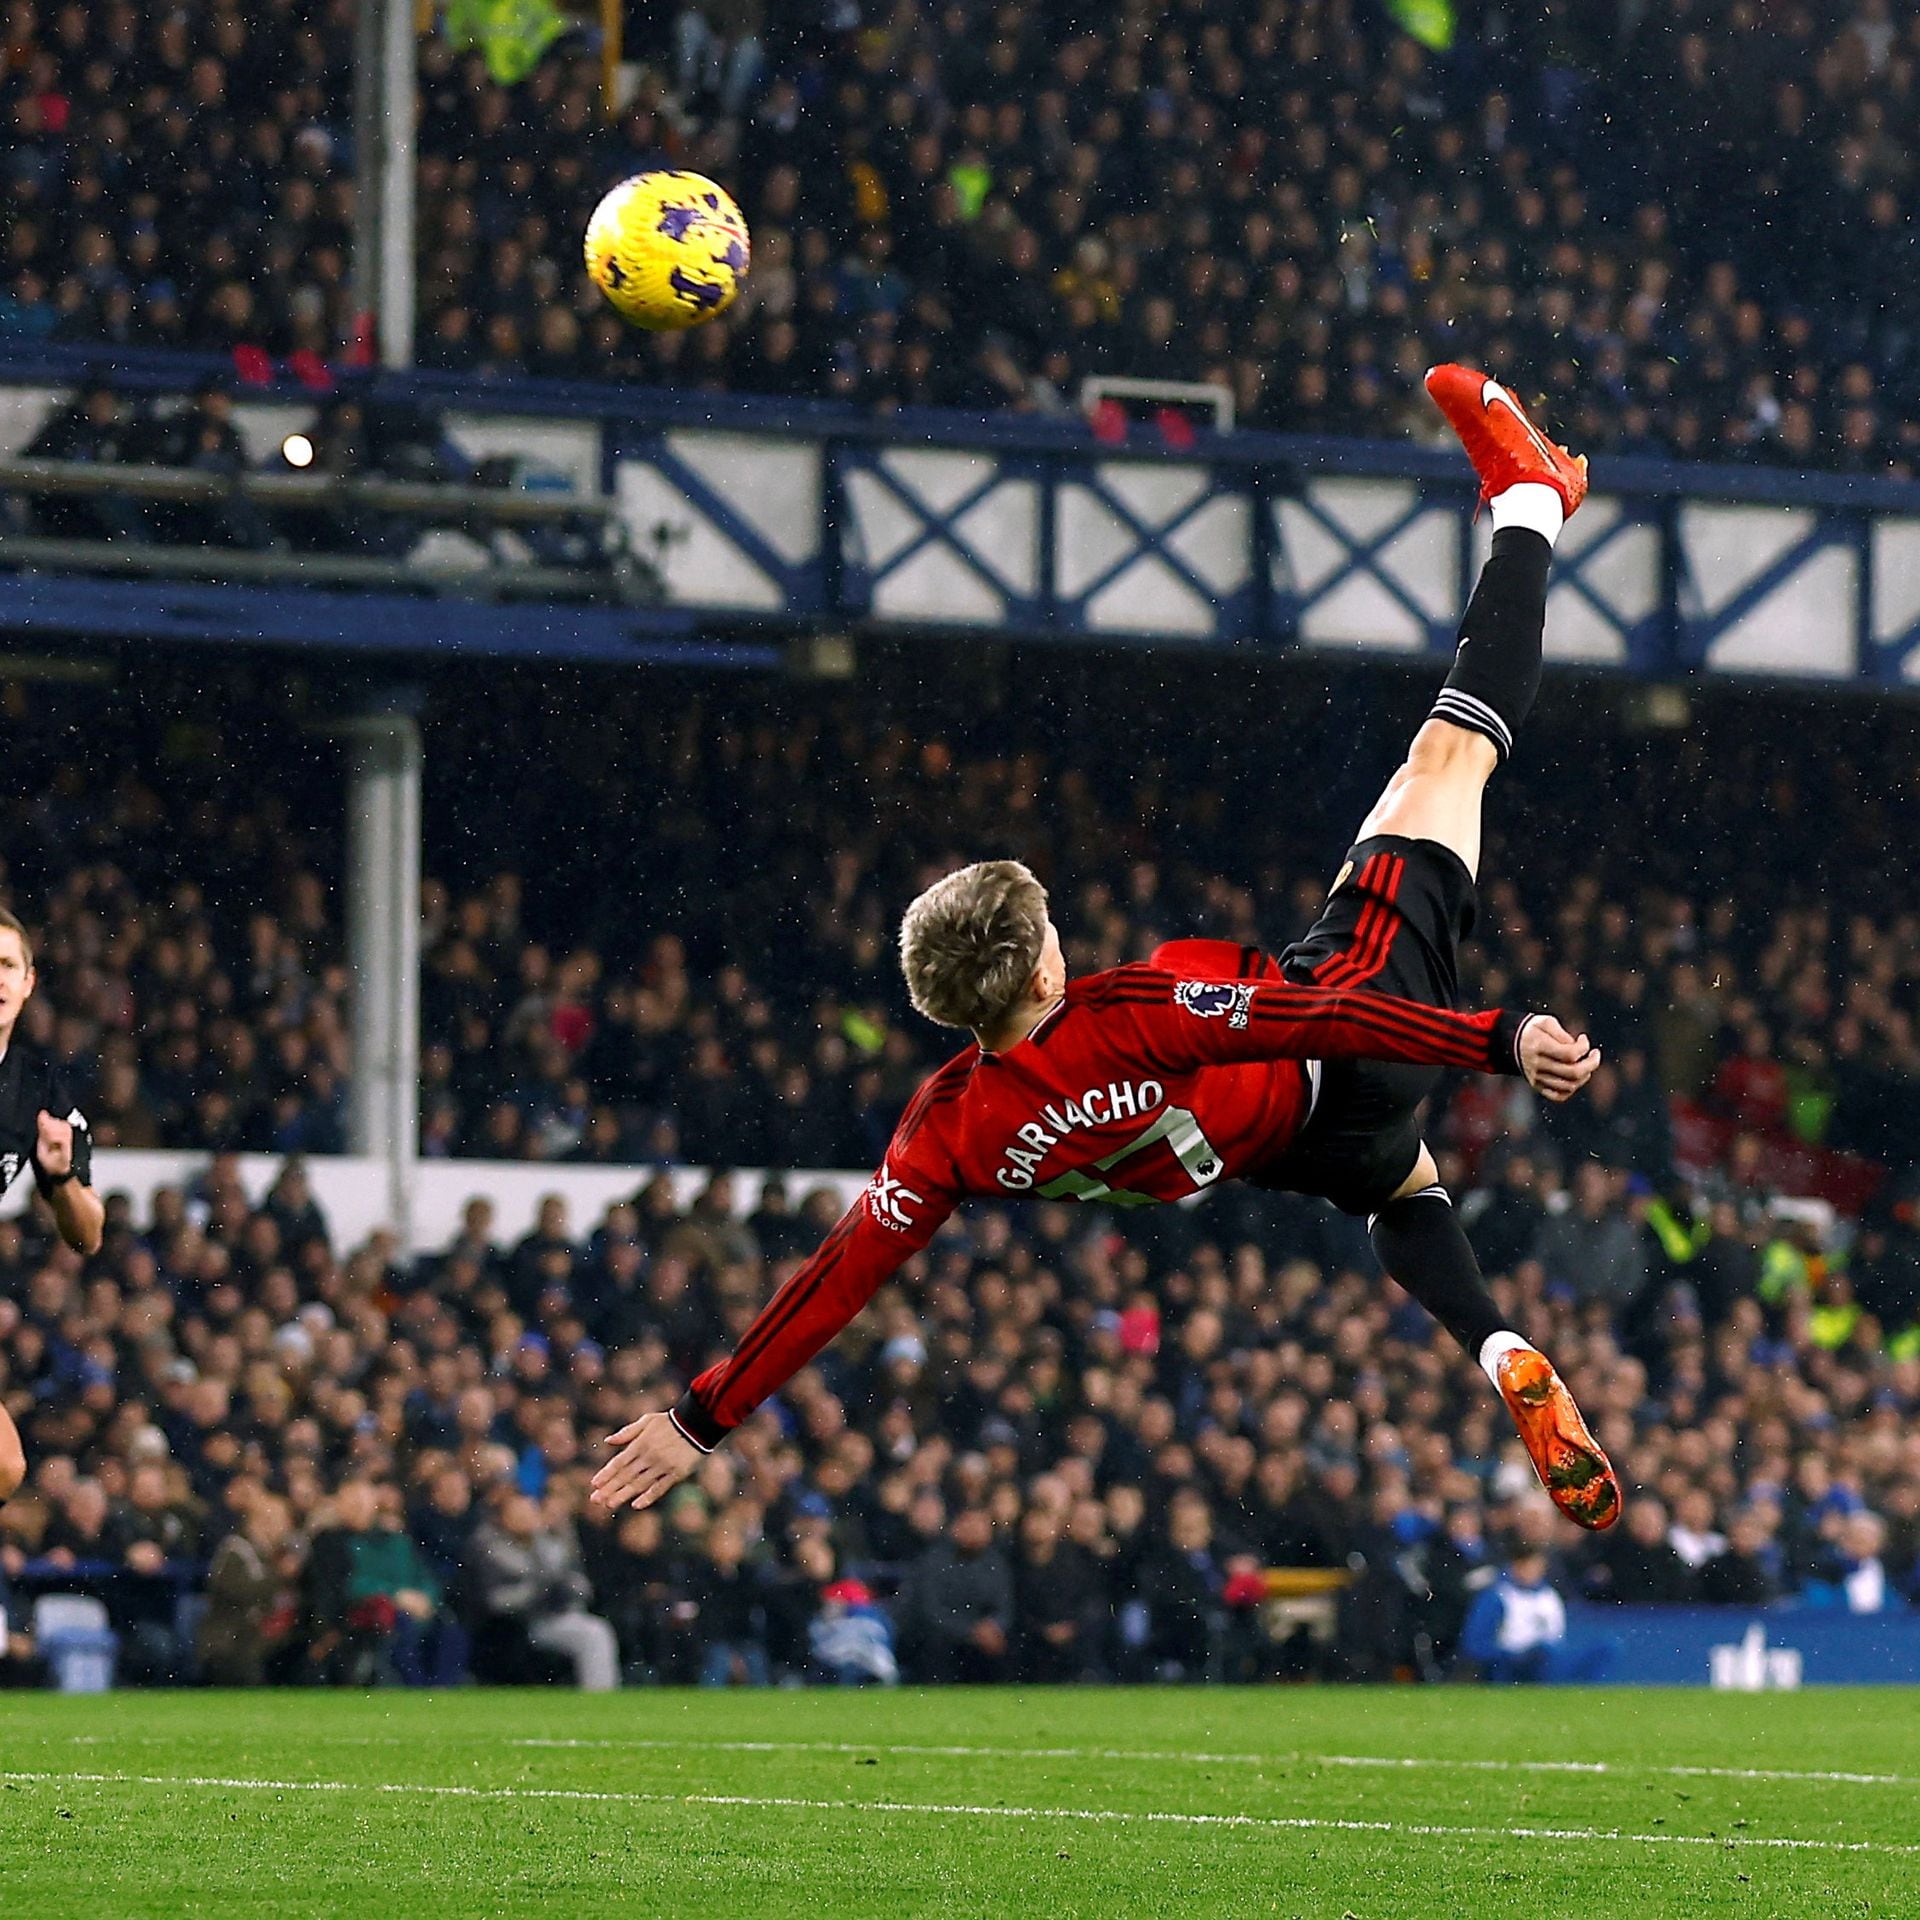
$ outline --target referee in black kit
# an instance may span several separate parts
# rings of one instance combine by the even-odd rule
[[[31,944],[22,923],[11,913],[0,908],[0,1193],[10,1187],[23,1169],[31,1167],[38,1190],[49,1205],[62,1241],[81,1254],[97,1253],[103,1237],[104,1205],[91,1186],[91,1137],[88,1124],[59,1071],[38,1052],[14,1041],[17,1022],[36,985]],[[25,1477],[24,1450],[11,1416],[0,1401],[0,1504],[15,1492]]]

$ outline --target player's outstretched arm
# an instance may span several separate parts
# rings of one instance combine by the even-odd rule
[[[1564,1099],[1590,1078],[1599,1054],[1547,1016],[1498,1010],[1465,1014],[1366,991],[1328,991],[1275,979],[1182,980],[1151,966],[1121,968],[1109,977],[1099,1004],[1103,1016],[1132,1022],[1143,1058],[1176,1071],[1239,1060],[1367,1058],[1526,1077],[1551,1098]]]
[[[700,1375],[671,1412],[646,1414],[610,1436],[607,1444],[620,1449],[594,1476],[591,1498],[609,1508],[649,1506],[694,1471],[703,1455],[714,1450],[760,1403],[786,1383],[858,1315],[875,1293],[910,1255],[926,1245],[957,1201],[921,1172],[897,1167],[890,1157],[821,1246],[763,1308],[729,1357]]]

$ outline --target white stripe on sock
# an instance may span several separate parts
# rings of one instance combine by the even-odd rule
[[[1436,698],[1436,704],[1454,705],[1482,719],[1510,739],[1510,732],[1502,716],[1488,702],[1459,688],[1444,687]]]
[[[1432,711],[1437,716],[1487,735],[1505,752],[1512,752],[1512,732],[1496,710],[1476,697],[1452,688],[1445,688],[1436,698]]]

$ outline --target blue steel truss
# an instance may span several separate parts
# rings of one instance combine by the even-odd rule
[[[653,468],[687,503],[778,585],[784,596],[783,615],[797,619],[829,610],[831,603],[824,554],[828,543],[824,535],[815,554],[796,562],[784,557],[759,525],[692,463],[675,451],[670,441],[674,423],[668,422],[651,427],[606,433],[603,467],[608,490],[620,462],[630,458]]]
[[[1814,558],[1834,549],[1857,551],[1866,526],[1858,517],[1830,511],[1814,515],[1808,528],[1756,572],[1709,614],[1701,603],[1701,586],[1682,549],[1679,556],[1681,602],[1684,612],[1677,624],[1682,658],[1696,666],[1708,664],[1714,647],[1775,593],[1793,581]]]
[[[1258,637],[1275,638],[1261,618],[1262,601],[1269,600],[1255,543],[1248,551],[1244,585],[1221,593],[1172,543],[1217,501],[1227,497],[1245,505],[1250,530],[1261,507],[1248,471],[1210,467],[1208,485],[1162,523],[1154,526],[1136,512],[1104,475],[1114,463],[1108,457],[1078,462],[1055,462],[1054,487],[1070,482],[1083,488],[1132,535],[1135,545],[1094,572],[1075,594],[1054,592],[1054,624],[1067,631],[1092,632],[1090,609],[1095,599],[1143,561],[1155,562],[1216,609],[1212,643],[1227,646]],[[1051,542],[1048,560],[1057,583],[1059,555],[1057,545]]]
[[[1617,546],[1638,531],[1651,530],[1664,546],[1669,530],[1662,502],[1626,496],[1619,499],[1620,516],[1608,530],[1583,549],[1558,555],[1553,574],[1554,592],[1574,595],[1619,634],[1628,666],[1645,674],[1659,674],[1664,663],[1664,645],[1668,629],[1668,612],[1657,602],[1652,610],[1636,619],[1624,611],[1597,585],[1596,568]]]
[[[1036,503],[1031,591],[1020,589],[1016,570],[1005,566],[964,523],[969,515],[1009,484],[1032,483],[1043,500],[1051,491],[1045,463],[1032,455],[997,451],[981,461],[982,473],[944,507],[936,507],[888,467],[884,458],[891,449],[881,442],[834,440],[826,447],[825,496],[837,504],[839,610],[851,621],[872,618],[880,590],[934,550],[950,557],[1005,609],[995,626],[1030,633],[1053,625],[1052,567],[1045,537],[1045,518]],[[854,478],[864,478],[883,491],[896,510],[913,523],[913,532],[882,559],[871,555],[847,496]],[[981,624],[945,616],[935,607],[916,622],[931,627]],[[917,450],[909,440],[902,447]]]
[[[1356,583],[1402,623],[1393,647],[1450,648],[1458,607],[1424,604],[1392,546],[1425,515],[1451,516],[1465,592],[1475,489],[1460,457],[1433,449],[1241,433],[1172,448],[1150,433],[1115,448],[1075,421],[921,413],[875,418],[824,402],[777,402],[600,385],[345,373],[374,397],[440,410],[575,423],[598,436],[603,481],[610,485],[629,462],[649,468],[664,495],[765,577],[759,605],[679,579],[672,605],[640,612],[407,603],[404,621],[379,596],[42,575],[0,577],[0,630],[598,658],[694,657],[717,635],[764,630],[736,664],[770,661],[782,629],[962,626],[1028,638],[1153,644],[1152,622],[1125,620],[1139,582],[1199,616],[1165,637],[1184,645],[1283,648],[1297,643],[1317,608]],[[1920,484],[1596,458],[1594,485],[1619,516],[1590,546],[1565,551],[1554,578],[1561,605],[1579,607],[1628,671],[1670,678],[1725,670],[1720,651],[1799,675],[1903,687],[1920,682],[1920,541],[1889,542],[1894,581],[1875,580],[1877,526],[1920,527]],[[183,393],[225,364],[202,356],[142,352],[111,357],[59,344],[15,343],[0,351],[0,386],[64,388],[91,374],[148,394]],[[696,428],[764,438],[807,459],[818,524],[796,550],[790,502],[751,497],[753,476],[703,470],[677,437]],[[1771,514],[1765,553],[1691,552],[1681,528],[1691,505],[1747,506]],[[1192,496],[1163,515],[1143,513],[1112,478],[1115,468],[1174,470],[1195,482]],[[1331,480],[1413,484],[1410,504],[1383,490],[1363,532],[1344,523],[1321,488]],[[1062,505],[1074,489],[1098,505],[1092,547],[1063,552]],[[1322,552],[1309,588],[1289,555],[1283,499]],[[886,502],[888,551],[870,554],[849,492]],[[952,456],[933,497],[901,478],[898,455]],[[1814,594],[1836,548],[1849,555],[1851,594]],[[319,398],[287,379],[240,396],[278,403]],[[948,582],[970,604],[957,611],[914,581]],[[1876,589],[1883,587],[1896,631],[1875,636]]]
[[[1404,582],[1382,562],[1390,546],[1446,499],[1424,485],[1416,487],[1411,505],[1376,532],[1356,537],[1316,501],[1309,486],[1289,492],[1285,504],[1307,515],[1342,551],[1340,564],[1308,592],[1296,588],[1282,535],[1276,532],[1276,562],[1283,585],[1276,588],[1284,610],[1285,631],[1293,634],[1316,607],[1363,574],[1392,600],[1424,631],[1429,650],[1450,649],[1456,636],[1454,620],[1435,620],[1407,589]],[[1272,510],[1277,517],[1281,502],[1275,501]]]

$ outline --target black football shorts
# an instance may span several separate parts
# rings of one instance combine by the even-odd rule
[[[1383,834],[1353,845],[1322,913],[1307,935],[1280,955],[1281,972],[1289,982],[1323,988],[1364,989],[1451,1011],[1458,1006],[1458,949],[1473,927],[1477,905],[1473,878],[1457,854],[1436,842]],[[1442,1068],[1374,1061],[1346,1060],[1325,1062],[1312,1118],[1283,1156],[1256,1174],[1257,1184],[1325,1197],[1345,1212],[1363,1217],[1377,1211],[1413,1170],[1421,1145],[1420,1107],[1445,1075]]]

